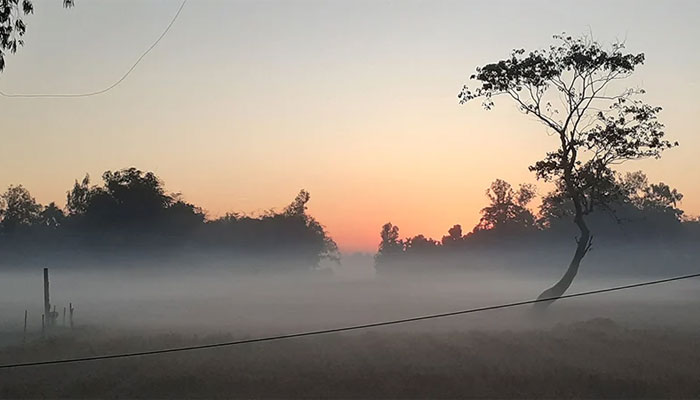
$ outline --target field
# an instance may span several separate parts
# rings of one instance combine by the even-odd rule
[[[541,314],[527,306],[505,310],[367,330],[173,354],[62,365],[0,370],[0,398],[491,398],[697,398],[700,394],[700,292],[696,279],[631,291],[560,301]],[[41,274],[3,274],[5,300],[0,305],[0,364],[38,360],[108,354],[207,343],[349,325],[533,298],[548,280],[511,274],[471,274],[434,278],[408,276],[391,279],[327,277],[317,278],[247,278],[225,279],[225,275],[181,274],[164,278],[162,274],[83,274],[58,271],[53,276],[53,293],[58,305],[72,300],[76,306],[76,327],[72,330],[61,323],[43,340],[35,318],[41,307]],[[592,280],[583,275],[572,290],[579,291],[639,280],[621,277]],[[21,324],[25,306],[29,308],[29,339],[22,345]]]
[[[0,372],[0,397],[5,398],[218,398],[244,397],[267,398],[311,397],[354,398],[380,397],[385,398],[492,398],[496,397],[599,398],[697,398],[700,394],[700,332],[662,329],[630,329],[607,319],[594,319],[583,322],[562,324],[546,330],[445,332],[436,334],[374,331],[358,334],[341,334],[186,353],[67,365],[34,367]],[[0,353],[2,362],[129,351],[233,339],[229,336],[196,337],[167,334],[152,336],[114,335],[88,329],[76,336],[57,337],[46,342],[38,341],[23,347],[8,347]]]

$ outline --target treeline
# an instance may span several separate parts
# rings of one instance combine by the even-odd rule
[[[323,258],[335,259],[339,257],[337,246],[321,224],[307,213],[308,192],[301,190],[294,200],[281,211],[270,210],[256,217],[231,212],[220,218],[208,219],[201,208],[184,200],[180,194],[166,192],[163,182],[153,172],[144,172],[135,168],[129,168],[116,171],[105,171],[101,184],[93,184],[88,174],[68,191],[65,209],[53,203],[40,205],[24,186],[11,186],[0,197],[0,265],[13,266],[42,263],[51,265],[88,263],[93,262],[126,264],[133,262],[159,261],[186,265],[218,264],[262,271],[271,269],[302,270],[317,267]]]
[[[381,228],[379,249],[375,257],[376,269],[381,273],[411,270],[431,272],[438,268],[472,268],[499,266],[509,269],[532,268],[560,268],[570,260],[577,233],[573,220],[574,212],[572,204],[566,198],[563,187],[559,187],[542,197],[537,211],[529,207],[537,197],[536,187],[523,184],[516,188],[499,178],[485,191],[489,204],[482,209],[480,222],[466,233],[460,225],[454,225],[439,240],[421,234],[411,237],[402,238],[398,226],[388,223]],[[642,172],[617,174],[601,195],[606,197],[606,204],[596,204],[595,212],[587,217],[594,236],[593,251],[588,264],[596,264],[589,268],[610,272],[657,272],[665,268],[688,269],[699,261],[700,231],[700,219],[687,216],[679,206],[683,194],[663,183],[650,183]]]

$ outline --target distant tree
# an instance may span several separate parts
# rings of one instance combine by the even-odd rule
[[[66,206],[70,215],[79,217],[80,223],[104,228],[125,227],[129,226],[142,228],[147,227],[155,228],[158,223],[164,222],[165,215],[170,207],[177,203],[171,195],[166,194],[162,181],[152,172],[144,172],[133,167],[115,171],[107,171],[102,175],[103,181],[103,186],[90,186],[90,179],[87,174],[81,182],[76,181],[72,189],[67,194]],[[177,210],[181,211],[186,208],[186,204],[179,204]],[[193,214],[198,213],[193,207],[189,207]]]
[[[178,195],[165,211],[166,215],[164,225],[167,225],[166,229],[180,231],[190,231],[202,225],[206,221],[206,216],[203,210],[200,207],[182,200]]]
[[[655,184],[649,184],[646,175],[640,171],[631,173],[628,173],[620,178],[620,186],[624,199],[642,211],[653,211],[673,215],[675,219],[680,220],[684,212],[677,207],[684,195],[662,182]]]
[[[286,254],[288,268],[295,268],[318,267],[321,260],[327,259],[337,262],[341,259],[337,245],[320,223],[312,216],[307,213],[307,204],[312,196],[305,190],[301,190],[292,202],[280,212],[269,210],[260,218],[253,218],[236,214],[230,214],[211,222],[222,231],[222,236],[239,243],[247,243],[249,247],[279,254]]]
[[[340,255],[337,245],[320,222],[308,213],[309,192],[301,190],[290,204],[279,212],[271,210],[258,218],[232,212],[218,219],[208,220],[201,208],[184,200],[180,193],[167,193],[163,181],[152,172],[142,171],[133,167],[103,173],[101,186],[92,184],[88,175],[76,182],[66,195],[66,214],[54,202],[45,207],[39,205],[22,186],[11,186],[0,198],[0,249],[13,251],[18,260],[29,251],[36,251],[38,257],[54,257],[65,255],[64,249],[82,253],[119,258],[129,253],[159,257],[177,253],[187,247],[187,254],[229,255],[232,264],[242,268],[297,271],[319,268],[321,259],[339,261]],[[16,241],[2,241],[21,231]]]
[[[26,24],[23,17],[34,12],[34,7],[32,1],[28,0],[4,0],[0,2],[0,72],[4,71],[5,63],[5,56],[6,52],[15,53],[24,44],[23,37],[26,32]],[[68,8],[73,6],[74,0],[63,0],[64,7]]]
[[[319,223],[315,218],[307,213],[307,205],[311,197],[308,191],[302,189],[295,198],[283,211],[282,216],[289,219],[300,219],[303,223],[304,228],[303,233],[300,237],[305,239],[308,246],[313,246],[313,252],[318,258],[313,259],[316,266],[321,259],[329,259],[337,262],[341,259],[336,242],[327,234],[324,226]]]
[[[573,218],[575,211],[566,193],[566,189],[562,185],[563,181],[557,181],[555,184],[556,188],[542,197],[542,201],[540,205],[538,224],[543,228],[550,228],[553,224],[565,218]]]
[[[684,211],[676,207],[683,198],[683,194],[663,183],[649,184],[647,176],[641,171],[616,174],[607,195],[608,201],[603,207],[609,217],[618,223],[625,223],[645,221],[647,226],[655,226],[649,223],[653,221],[659,222],[681,222]],[[575,217],[575,210],[561,183],[544,197],[540,209],[540,224],[544,227],[548,227],[565,217]]]
[[[461,225],[457,224],[448,230],[448,235],[442,237],[441,244],[446,247],[455,247],[462,243],[463,243],[464,239]]]
[[[293,201],[283,210],[283,215],[291,217],[294,216],[302,216],[306,215],[307,204],[310,199],[310,195],[307,191],[302,189],[297,195]]]
[[[90,204],[90,198],[95,189],[90,187],[90,177],[87,173],[80,183],[76,180],[72,189],[67,192],[66,205],[69,215],[81,215],[86,213]]]
[[[115,201],[117,217],[123,220],[135,220],[150,219],[161,216],[161,212],[173,203],[173,198],[166,194],[162,181],[152,172],[143,172],[133,167],[113,172],[108,170],[103,174],[104,190]]]
[[[42,206],[36,202],[27,189],[21,185],[9,187],[6,192],[0,195],[0,199],[2,211],[0,225],[4,232],[11,233],[21,227],[28,227],[40,221]]]
[[[577,274],[581,261],[592,246],[592,236],[585,219],[595,208],[609,203],[614,181],[613,166],[624,161],[660,157],[661,152],[678,144],[664,140],[663,126],[656,118],[661,109],[644,103],[636,97],[644,93],[642,89],[626,88],[612,94],[618,81],[628,77],[644,62],[644,54],[625,53],[623,44],[617,43],[606,49],[590,37],[575,38],[564,35],[555,35],[558,43],[546,49],[527,52],[523,49],[514,50],[509,58],[479,67],[470,78],[480,81],[480,86],[471,91],[466,85],[459,95],[461,104],[482,97],[484,108],[489,109],[494,106],[494,96],[505,95],[516,103],[524,114],[532,116],[557,138],[557,147],[529,168],[541,179],[556,181],[575,211],[573,219],[580,232],[574,256],[562,278],[553,286],[542,293],[539,298],[555,298],[564,294]],[[541,302],[540,307],[552,302]]]
[[[377,253],[375,257],[375,260],[377,264],[383,263],[403,253],[404,249],[404,243],[399,236],[399,227],[387,222],[382,227],[380,234],[381,239]]]
[[[440,248],[441,243],[431,238],[426,237],[422,234],[409,238],[404,241],[404,245],[406,253],[431,254],[429,253],[434,252]]]
[[[525,184],[521,184],[516,192],[509,183],[497,178],[486,191],[487,196],[490,200],[490,204],[481,210],[482,216],[479,223],[475,228],[474,231],[487,230],[521,230],[535,227],[535,215],[526,207],[536,195],[536,189],[533,185]]]
[[[52,202],[44,208],[41,212],[39,218],[39,223],[43,226],[48,228],[55,229],[62,225],[64,223],[66,216],[62,209],[57,206],[54,201]]]

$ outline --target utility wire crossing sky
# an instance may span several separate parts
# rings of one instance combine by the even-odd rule
[[[106,93],[116,87],[126,79],[136,67],[166,35],[176,21],[187,1],[188,0],[183,0],[175,15],[163,32],[154,42],[136,61],[127,71],[124,75],[115,82],[103,89],[91,92],[81,93],[64,93],[44,94],[38,93],[30,94],[16,93],[18,94],[8,93],[0,90],[0,95],[4,97],[13,98],[65,98],[88,97],[94,96]]]

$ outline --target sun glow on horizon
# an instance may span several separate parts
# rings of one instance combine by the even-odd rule
[[[697,153],[700,141],[693,123],[698,110],[700,56],[696,49],[698,2],[677,2],[675,8],[653,3],[615,2],[603,16],[576,2],[525,4],[499,3],[480,4],[408,2],[400,4],[369,2],[291,3],[217,2],[215,11],[208,2],[190,2],[172,31],[122,85],[107,95],[86,99],[18,100],[0,99],[3,112],[0,185],[24,184],[41,203],[65,203],[65,192],[88,171],[96,184],[102,172],[132,166],[158,174],[170,192],[181,192],[186,200],[204,208],[213,217],[235,211],[253,214],[287,205],[302,187],[311,193],[310,213],[326,227],[343,251],[376,251],[381,226],[388,221],[400,227],[403,238],[421,233],[439,240],[456,223],[467,233],[479,221],[479,211],[487,202],[484,191],[496,177],[514,184],[535,183],[545,195],[548,185],[537,181],[526,168],[552,148],[557,139],[547,136],[541,126],[504,101],[487,113],[476,103],[459,106],[457,94],[476,66],[505,55],[514,47],[540,48],[565,28],[572,33],[591,30],[604,42],[626,34],[629,51],[645,51],[648,61],[628,83],[647,88],[646,100],[665,108],[661,116],[670,139],[680,141],[681,146],[665,153],[662,159],[627,163],[622,170],[644,170],[653,182],[663,181],[686,195],[681,206],[690,215],[700,214]],[[114,2],[83,3],[66,13],[58,2],[45,2],[31,19],[25,47],[9,59],[0,84],[8,92],[87,90],[113,78],[147,38],[158,33],[173,4],[147,1],[139,11]],[[477,16],[483,14],[514,22],[495,31]],[[544,6],[557,18],[530,24]],[[130,20],[130,30],[123,30],[123,20]],[[629,14],[631,4],[639,12]]]

